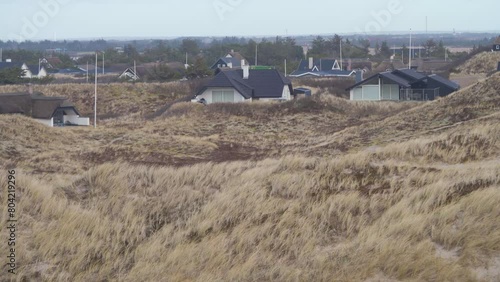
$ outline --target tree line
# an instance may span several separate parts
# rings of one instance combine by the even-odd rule
[[[122,64],[132,66],[134,61],[139,65],[145,63],[155,63],[155,67],[148,75],[148,80],[161,81],[186,77],[190,78],[207,76],[211,73],[209,68],[212,64],[232,50],[238,52],[253,65],[257,64],[275,67],[282,72],[290,73],[296,69],[300,61],[305,58],[303,45],[307,44],[309,48],[307,55],[318,58],[339,58],[341,54],[345,58],[368,58],[374,60],[381,60],[389,58],[394,55],[387,40],[378,41],[378,37],[374,37],[376,40],[360,36],[356,37],[343,37],[339,35],[335,35],[328,37],[318,36],[308,43],[302,42],[298,44],[296,38],[286,37],[265,38],[260,40],[237,37],[228,37],[215,39],[199,38],[187,38],[167,40],[147,40],[113,41],[100,40],[86,41],[46,41],[34,42],[28,41],[20,43],[11,41],[4,42],[0,41],[0,48],[4,48],[2,57],[33,65],[37,65],[40,58],[55,56],[62,60],[58,68],[71,68],[78,64],[84,65],[88,62],[94,64],[95,56],[91,55],[81,58],[76,62],[71,59],[67,51],[97,50],[105,53],[105,62],[107,66]],[[418,44],[424,37],[417,37],[415,43],[426,48],[421,56],[444,58],[447,52],[445,45],[442,39],[438,42],[431,38]],[[190,67],[186,70],[173,69],[167,65],[173,62],[187,63]],[[455,59],[465,54],[453,55],[448,51],[449,59]],[[403,44],[403,54],[408,54],[408,48]],[[396,58],[404,59],[407,63],[408,58],[404,55]],[[100,55],[97,63],[102,64],[102,59]],[[287,63],[285,71],[285,59]]]

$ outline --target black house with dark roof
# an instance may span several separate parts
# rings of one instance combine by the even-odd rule
[[[236,68],[240,68],[244,65],[249,63],[248,62],[239,52],[234,52],[234,50],[232,50],[224,57],[219,58],[210,68],[214,70],[219,69],[229,68],[230,69]]]
[[[254,68],[252,69],[248,66],[243,66],[243,69],[233,70],[225,70],[221,71],[197,93],[196,98],[198,100],[204,99],[208,104],[215,103],[233,103],[256,100],[292,100],[293,89],[291,81],[285,77],[275,69],[265,68]]]
[[[23,114],[49,126],[82,125],[84,126],[89,125],[89,118],[82,118],[76,108],[65,97],[47,97],[40,93],[36,93],[32,94],[19,92],[17,93],[10,93],[0,94],[0,114]]]
[[[362,81],[355,84],[347,89],[350,93],[350,100],[357,100],[376,101],[385,100],[402,101],[406,100],[427,101],[446,96],[460,89],[459,85],[449,80],[437,75],[427,75],[418,72],[412,69],[399,69],[397,70],[384,72],[376,74]]]

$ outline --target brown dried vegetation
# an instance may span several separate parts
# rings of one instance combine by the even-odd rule
[[[18,170],[19,258],[19,280],[74,281],[462,281],[499,281],[498,262],[500,254],[500,87],[500,76],[494,75],[485,81],[447,97],[430,103],[353,103],[326,95],[293,102],[203,106],[189,103],[174,104],[160,117],[150,121],[141,117],[142,109],[133,114],[100,121],[100,128],[47,128],[23,117],[0,116],[0,183],[6,183],[5,169],[14,167]],[[7,213],[3,209],[0,219],[3,223]],[[7,202],[3,192],[0,201]]]

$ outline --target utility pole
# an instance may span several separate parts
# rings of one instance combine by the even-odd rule
[[[86,76],[86,81],[88,84],[89,80],[89,61],[87,61]]]
[[[342,50],[342,38],[340,38],[340,67],[342,71],[343,69],[343,65]]]
[[[258,64],[258,44],[256,41],[256,45],[255,60],[255,66],[259,65]]]
[[[98,63],[98,54],[96,51],[95,73],[95,93],[94,110],[94,128],[98,127],[97,126],[97,93],[98,69],[97,65]]]
[[[138,80],[138,76],[136,66],[136,62],[134,59],[134,81]]]
[[[103,58],[103,63],[102,72],[104,76],[105,73],[105,61],[104,63],[105,59],[105,53],[104,50],[102,54]]]
[[[411,60],[412,62],[412,31],[410,28],[410,40],[409,55],[409,69],[411,69],[412,64]]]
[[[402,57],[402,61],[404,65],[404,48],[403,47],[401,51]]]

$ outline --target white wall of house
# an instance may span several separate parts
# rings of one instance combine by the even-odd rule
[[[24,73],[22,77],[23,78],[32,78],[33,76],[32,72],[31,72],[26,64],[23,64],[21,68],[23,71],[24,69]]]
[[[35,121],[39,122],[47,126],[51,127],[55,126],[53,124],[53,118],[49,119],[35,119]]]
[[[292,99],[292,95],[291,94],[290,89],[287,84],[286,86],[285,84],[284,89],[282,94],[282,98],[288,101]]]
[[[48,76],[48,74],[44,67],[42,67],[38,75],[38,78],[43,78]]]
[[[216,103],[218,99],[213,95],[220,95],[220,93],[232,93],[232,99],[226,100],[223,102],[234,103],[238,103],[247,101],[251,101],[251,99],[245,99],[236,89],[232,88],[210,88],[206,90],[205,90],[202,94],[197,96],[198,101],[199,100],[203,98],[207,103],[208,104]]]
[[[371,101],[388,100],[399,101],[399,86],[396,84],[384,84],[380,86],[378,85],[363,85],[350,90],[350,100],[363,101]]]
[[[65,125],[68,122],[75,125],[84,126],[89,126],[90,124],[90,119],[88,118],[83,118],[77,115],[66,115],[63,117]]]

